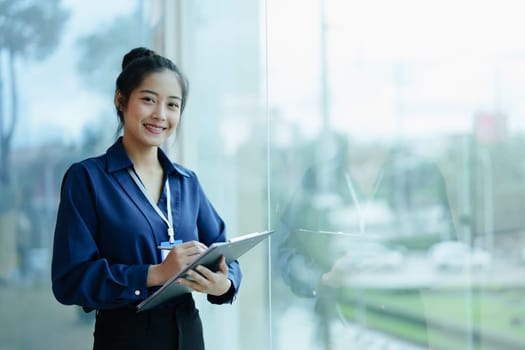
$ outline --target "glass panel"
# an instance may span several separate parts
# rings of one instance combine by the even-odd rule
[[[520,349],[525,343],[522,303],[524,299],[523,242],[525,238],[523,215],[523,151],[524,133],[522,87],[524,83],[525,47],[518,33],[523,30],[515,2],[442,2],[430,4],[413,1],[382,2],[321,0],[303,1],[268,1],[268,81],[271,139],[270,180],[270,214],[277,233],[272,242],[272,349],[428,349]]]
[[[132,46],[149,45],[174,58],[190,78],[190,98],[176,143],[168,148],[178,162],[196,171],[205,190],[226,222],[230,236],[271,228],[277,229],[269,247],[262,245],[241,259],[244,281],[235,304],[216,307],[197,294],[208,349],[384,349],[521,349],[525,343],[524,298],[524,165],[522,148],[525,144],[521,87],[525,84],[525,48],[519,35],[524,30],[517,3],[511,1],[422,3],[408,0],[393,3],[323,0],[207,1],[203,0],[82,2],[78,1],[14,2],[0,0],[0,134],[1,140],[0,197],[0,349],[48,349],[92,348],[93,315],[55,302],[49,285],[49,258],[60,180],[66,168],[74,161],[103,152],[114,137],[116,126],[112,97],[120,56]],[[39,25],[40,7],[57,16]]]
[[[0,5],[0,124],[0,309],[0,349],[92,349],[93,313],[85,314],[79,307],[61,305],[53,298],[50,282],[50,258],[60,183],[66,168],[73,162],[103,152],[114,138],[117,124],[113,103],[114,86],[122,56],[132,46],[152,44],[147,39],[155,27],[149,16],[150,11],[143,1],[80,1],[76,0],[52,1],[19,1],[1,0]]]
[[[164,10],[166,27],[164,45],[180,64],[190,80],[189,101],[182,120],[176,146],[172,148],[179,162],[196,172],[208,196],[226,223],[230,237],[265,230],[268,224],[266,212],[267,184],[267,124],[265,102],[264,48],[261,36],[264,30],[263,15],[258,1],[237,0],[222,2],[210,0],[188,0],[175,2],[166,1]],[[255,349],[265,350],[271,347],[268,335],[268,264],[266,244],[262,244],[239,259],[244,277],[237,298],[232,305],[213,306],[201,295],[194,293],[202,318],[207,349]]]

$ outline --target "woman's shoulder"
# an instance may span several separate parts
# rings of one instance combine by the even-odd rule
[[[195,171],[180,164],[176,163],[172,163],[174,170],[171,171],[172,176],[176,178],[182,183],[184,183],[192,188],[197,189],[202,188],[202,185],[196,172]]]
[[[195,172],[192,170],[172,160],[162,148],[158,148],[158,155],[161,165],[166,172],[171,175],[176,174],[184,178],[195,178]]]
[[[178,163],[174,162],[172,162],[172,164],[176,172],[181,175],[185,177],[192,178],[196,178],[196,175],[194,171]]]
[[[97,177],[96,173],[103,173],[105,168],[105,164],[104,155],[99,155],[101,156],[90,157],[71,163],[64,173],[64,180],[69,179],[75,182],[81,180],[85,181],[90,178]]]
[[[81,160],[72,163],[69,167],[69,169],[73,169],[79,171],[77,170],[83,169],[88,171],[93,169],[97,169],[103,167],[106,162],[105,160],[106,156],[104,153],[103,155],[101,155],[85,158]]]

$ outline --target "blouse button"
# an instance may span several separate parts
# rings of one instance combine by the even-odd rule
[[[139,296],[141,293],[141,291],[139,290],[135,290],[134,294],[137,296]]]

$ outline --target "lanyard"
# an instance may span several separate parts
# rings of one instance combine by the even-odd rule
[[[167,203],[167,207],[168,219],[164,214],[158,206],[150,197],[144,185],[135,172],[129,167],[128,172],[134,181],[143,193],[152,207],[154,208],[157,213],[167,225],[168,228],[167,231],[169,238],[169,243],[174,243],[174,235],[172,214],[171,207],[171,196],[168,178],[166,177],[165,187],[166,189]]]
[[[357,209],[359,219],[360,233],[363,234],[365,233],[366,223],[366,213],[363,213],[358,197],[351,180],[349,173],[345,171],[345,179],[349,190],[353,200]],[[372,196],[375,196],[377,193],[380,185],[383,179],[384,173],[382,169],[376,180],[373,191]]]

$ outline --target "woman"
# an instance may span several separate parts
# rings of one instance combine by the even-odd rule
[[[192,171],[170,161],[160,146],[176,129],[187,99],[187,82],[180,70],[168,59],[146,48],[135,48],[125,55],[122,64],[122,70],[116,82],[115,102],[122,135],[103,155],[73,164],[64,175],[55,231],[52,264],[52,280],[54,296],[63,304],[82,306],[86,311],[97,310],[94,337],[94,349],[204,349],[201,320],[190,293],[183,295],[156,309],[137,313],[135,307],[214,242],[226,240],[225,225],[205,195],[196,176]],[[242,275],[237,261],[227,266],[223,258],[218,271],[214,272],[200,266],[179,282],[198,292],[207,293],[209,302],[217,304],[231,303],[238,291]],[[157,249],[161,245],[172,247],[169,251]]]

